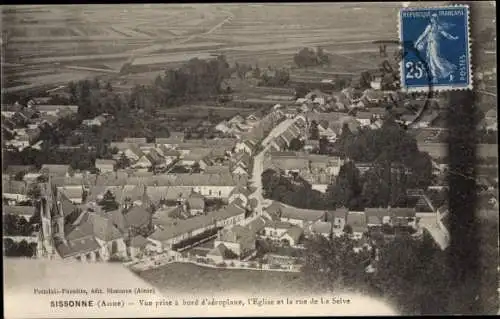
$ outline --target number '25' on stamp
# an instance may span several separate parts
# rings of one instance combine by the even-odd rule
[[[401,62],[401,88],[406,91],[424,91],[433,90],[440,91],[462,89],[472,89],[472,83],[470,61],[469,13],[469,6],[452,6],[429,8],[404,8],[399,11],[399,35],[403,48],[403,58]]]

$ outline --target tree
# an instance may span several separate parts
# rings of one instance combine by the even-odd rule
[[[408,236],[399,236],[394,240],[381,247],[379,260],[376,264],[377,269],[373,282],[376,287],[382,291],[384,297],[397,304],[402,314],[431,314],[446,313],[448,301],[450,294],[450,272],[447,266],[446,254],[433,246],[432,242],[425,240],[421,242],[415,240]]]
[[[313,120],[310,125],[309,134],[311,140],[319,140],[319,132],[318,123],[314,120]]]
[[[262,185],[264,192],[264,196],[271,196],[275,188],[279,185],[280,179],[280,178],[279,174],[275,171],[271,169],[266,169],[262,174]]]
[[[328,202],[341,206],[347,207],[351,209],[357,209],[361,206],[360,195],[362,190],[359,170],[356,167],[352,161],[348,161],[341,166],[339,173],[334,185],[330,185],[327,189],[326,195]]]
[[[103,196],[102,200],[98,203],[105,212],[107,212],[115,210],[119,208],[119,204],[116,202],[115,197],[111,191],[109,189]]]
[[[40,184],[34,183],[32,185],[31,183],[27,191],[27,196],[32,200],[36,200],[40,199],[41,195],[41,189],[39,185]]]
[[[386,207],[389,201],[390,191],[389,185],[387,183],[380,175],[378,168],[374,168],[369,170],[365,173],[361,196],[363,201],[363,207]]]
[[[295,151],[301,151],[304,146],[304,142],[298,138],[295,138],[291,140],[289,147],[290,150]]]
[[[119,169],[123,169],[128,168],[131,164],[131,162],[129,158],[123,153],[122,153],[120,157],[118,159],[115,166],[117,170]]]
[[[365,287],[364,278],[365,261],[369,259],[369,253],[365,251],[358,253],[354,253],[354,243],[348,236],[334,237],[327,239],[322,236],[315,236],[305,242],[306,249],[304,251],[304,263],[302,271],[307,281],[311,283],[318,291],[330,291],[358,289]]]

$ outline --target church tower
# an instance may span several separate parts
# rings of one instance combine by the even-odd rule
[[[52,216],[51,212],[52,208],[52,199],[48,190],[47,184],[43,184],[43,194],[41,198],[40,209],[41,230],[40,241],[39,254],[42,256],[51,256],[54,252],[53,241]]]
[[[42,194],[40,204],[40,213],[41,227],[38,251],[39,256],[43,256],[49,258],[53,258],[56,252],[54,245],[54,214],[55,210],[54,203],[54,191],[52,187],[51,181],[49,176],[49,181],[42,184]]]

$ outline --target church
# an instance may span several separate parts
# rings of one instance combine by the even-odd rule
[[[73,204],[62,192],[58,192],[51,182],[42,184],[42,194],[40,202],[40,211],[41,227],[38,240],[37,254],[38,258],[59,259],[71,259],[79,261],[97,262],[101,261],[120,260],[127,257],[127,248],[124,236],[112,220],[112,215],[104,212],[97,208],[93,211],[87,208],[83,209]]]

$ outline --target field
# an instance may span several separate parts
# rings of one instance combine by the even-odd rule
[[[294,273],[245,270],[224,270],[205,268],[190,264],[175,263],[159,268],[138,273],[140,278],[157,287],[165,292],[184,293],[193,293],[194,291],[202,293],[217,292],[217,294],[236,293],[243,292],[249,294],[272,294],[276,293],[281,294],[285,293],[291,295],[295,293],[299,293],[304,294],[308,292],[307,287],[300,273]]]
[[[317,77],[328,76],[319,72],[336,73],[357,73],[361,70],[377,66],[380,61],[374,40],[397,40],[397,13],[401,3],[389,3],[337,4],[331,3],[239,5],[235,4],[204,4],[98,5],[48,6],[2,6],[3,38],[3,84],[11,92],[21,92],[27,89],[59,86],[62,80],[73,80],[120,71],[127,62],[137,67],[130,69],[134,74],[126,75],[140,82],[152,79],[164,68],[173,67],[195,56],[207,58],[214,54],[225,54],[230,63],[239,62],[265,67],[269,66],[293,66],[293,54],[303,47],[323,47],[330,55],[331,64],[328,70],[311,70]],[[495,13],[488,2],[478,3],[476,30],[490,25]],[[419,7],[426,4],[414,3]]]

